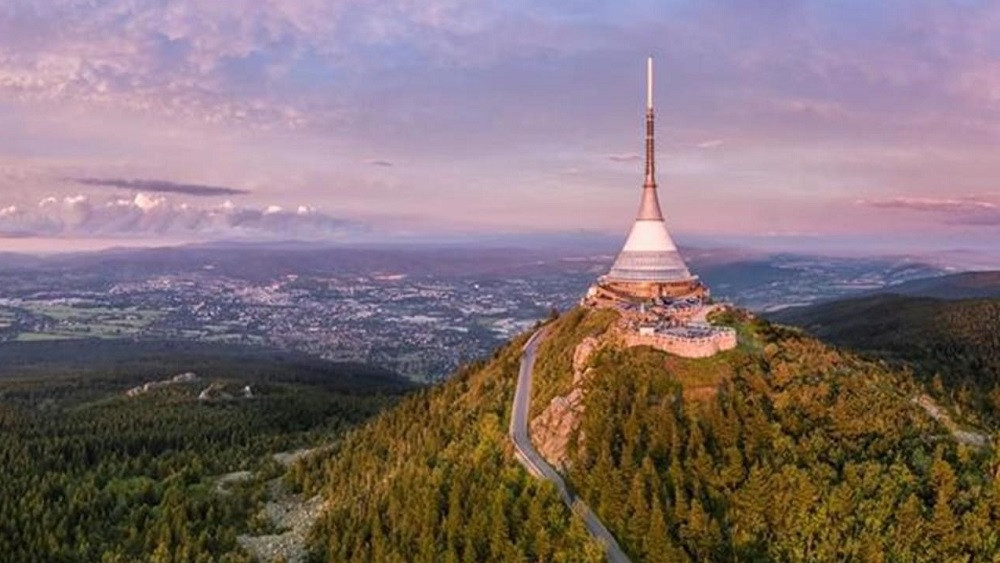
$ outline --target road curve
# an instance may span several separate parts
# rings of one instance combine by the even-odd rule
[[[528,430],[533,365],[537,346],[546,329],[542,328],[535,332],[522,349],[519,373],[512,409],[509,435],[513,443],[518,461],[534,476],[550,481],[555,485],[562,500],[577,515],[582,518],[588,531],[604,548],[608,561],[612,563],[630,563],[629,559],[620,547],[614,537],[589,507],[578,497],[569,491],[563,479],[554,468],[545,461],[532,444]]]

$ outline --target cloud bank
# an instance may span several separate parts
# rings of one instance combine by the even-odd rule
[[[859,200],[857,204],[863,206],[902,211],[930,213],[943,217],[946,222],[953,225],[988,227],[1000,226],[1000,203],[989,199],[972,197],[960,198],[930,198],[896,197],[887,199],[871,200]]]
[[[63,237],[72,236],[90,237],[213,238],[336,240],[364,232],[366,228],[360,223],[333,217],[302,205],[292,211],[273,204],[263,209],[236,205],[229,201],[217,206],[205,207],[173,203],[164,196],[140,192],[130,199],[124,198],[95,199],[82,195],[61,197],[47,196],[31,207],[7,206],[0,209],[0,235],[7,236]]]
[[[110,187],[128,190],[156,193],[171,193],[192,196],[206,197],[250,194],[249,190],[233,188],[195,184],[184,184],[161,180],[131,180],[112,178],[107,179],[97,178],[74,178],[73,181],[82,185]]]

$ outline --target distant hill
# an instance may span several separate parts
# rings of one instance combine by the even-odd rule
[[[877,293],[892,293],[920,297],[931,297],[943,299],[962,299],[1000,297],[1000,271],[977,271],[913,280],[890,286],[882,289]]]
[[[105,381],[114,386],[189,371],[225,378],[234,378],[247,383],[299,383],[322,386],[331,391],[351,393],[405,391],[415,388],[412,382],[386,369],[358,363],[326,361],[303,353],[260,347],[250,347],[232,344],[184,340],[168,341],[79,339],[23,342],[0,342],[0,383],[7,379],[33,379],[42,383],[62,377],[87,378],[90,385]]]

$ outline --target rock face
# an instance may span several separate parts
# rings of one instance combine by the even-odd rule
[[[600,341],[593,337],[587,337],[574,349],[573,364],[573,381],[571,390],[565,395],[555,397],[541,414],[531,421],[529,430],[533,442],[541,455],[554,467],[563,468],[567,459],[567,452],[570,441],[579,427],[583,410],[583,383],[589,372],[588,363],[593,353],[600,346]]]

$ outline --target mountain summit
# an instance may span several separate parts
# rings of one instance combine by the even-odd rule
[[[740,332],[740,347],[709,358],[685,359],[645,347],[625,347],[613,337],[614,311],[578,308],[549,323],[538,345],[531,402],[531,440],[560,471],[568,487],[594,511],[633,561],[735,560],[942,560],[1000,553],[995,529],[1000,511],[1000,477],[994,449],[961,443],[927,405],[937,406],[908,373],[830,347],[815,339],[736,311],[712,319]],[[339,561],[602,560],[602,550],[548,482],[535,480],[516,461],[506,434],[525,335],[497,352],[490,361],[470,366],[443,385],[418,393],[294,471],[294,478],[304,489],[323,493],[331,507],[314,533],[319,557]]]

